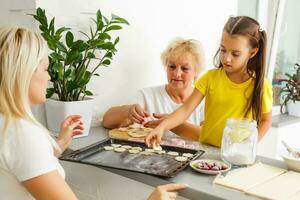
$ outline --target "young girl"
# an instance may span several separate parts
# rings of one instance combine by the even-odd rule
[[[48,131],[41,125],[37,121],[34,117],[29,106],[45,102],[46,93],[49,77],[47,69],[49,63],[47,53],[47,46],[40,34],[35,33],[23,28],[13,27],[7,27],[5,28],[0,28],[0,199],[20,199],[24,200],[39,199],[64,199],[73,200],[77,199],[75,195],[64,179],[65,173],[56,156],[67,148],[70,144],[74,135],[81,134],[83,130],[83,125],[79,116],[75,115],[69,116],[62,124],[58,139],[56,141],[51,138]],[[187,187],[183,184],[166,184],[168,185],[158,186],[150,196],[149,200],[175,199],[177,195],[175,191]]]
[[[250,17],[239,16],[229,18],[224,27],[220,47],[215,57],[219,57],[217,68],[210,70],[205,74],[196,82],[194,91],[190,98],[178,109],[170,115],[146,137],[146,144],[149,146],[154,146],[160,143],[164,131],[172,128],[182,123],[202,100],[205,96],[205,115],[203,127],[200,134],[199,141],[201,142],[220,147],[222,138],[222,133],[225,126],[226,119],[231,118],[246,118],[256,120],[258,125],[258,139],[262,138],[270,126],[271,122],[272,95],[270,83],[264,78],[265,72],[266,40],[266,35],[265,31],[261,30],[259,23]]]

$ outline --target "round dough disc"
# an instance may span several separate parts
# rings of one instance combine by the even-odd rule
[[[121,153],[125,151],[126,151],[126,149],[121,147],[116,147],[118,148],[114,148],[114,151]]]
[[[130,149],[128,152],[132,154],[136,154],[140,152],[141,151],[137,150]]]
[[[180,162],[184,162],[188,160],[188,158],[183,156],[177,156],[176,155],[175,160]]]
[[[166,154],[173,156],[178,156],[180,154],[178,152],[170,151]]]
[[[130,130],[128,133],[129,136],[134,137],[138,137],[136,138],[141,137],[145,137],[148,133],[142,130]]]
[[[183,153],[182,156],[185,157],[190,158],[194,156],[194,154],[188,153]]]
[[[132,147],[132,150],[136,150],[140,151],[144,150],[140,147]]]
[[[121,147],[121,144],[111,144],[111,146],[113,146],[115,148]]]
[[[114,149],[114,147],[112,146],[106,146],[102,147],[107,151],[110,151]]]
[[[123,145],[120,147],[127,149],[128,150],[132,148],[132,146],[128,145]]]

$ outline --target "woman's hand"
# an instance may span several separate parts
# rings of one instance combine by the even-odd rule
[[[180,189],[183,189],[187,187],[187,185],[183,184],[178,184],[172,183],[174,184],[169,184],[163,185],[156,187],[156,188],[151,194],[148,199],[149,200],[175,200],[177,196],[177,192],[176,191]]]
[[[145,139],[145,142],[147,146],[152,148],[155,147],[159,146],[159,145],[161,142],[164,131],[165,130],[161,129],[159,126],[157,127],[148,134]]]
[[[83,129],[83,124],[81,120],[81,116],[77,115],[72,115],[70,116],[69,116],[61,123],[59,136],[58,137],[57,142],[62,150],[63,152],[71,143],[72,139],[75,135],[79,135],[82,134],[84,127]]]
[[[158,126],[167,116],[169,114],[159,114],[153,113],[153,118],[154,116],[155,120],[150,121],[144,124],[145,127],[154,128]]]
[[[150,116],[149,113],[147,113],[139,104],[136,104],[132,105],[129,109],[128,115],[128,119],[130,119],[133,123],[137,123],[142,124],[143,121],[145,117],[149,117]]]

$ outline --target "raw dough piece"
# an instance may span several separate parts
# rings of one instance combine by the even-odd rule
[[[194,154],[188,153],[183,153],[182,156],[185,157],[190,158],[194,156]]]
[[[130,130],[128,133],[129,136],[134,137],[145,137],[148,133],[146,131],[140,130]]]
[[[128,152],[132,154],[136,154],[140,152],[139,150],[130,149]]]
[[[111,151],[114,150],[114,147],[112,146],[106,146],[102,147],[107,151]]]
[[[116,147],[118,148],[114,148],[114,151],[121,153],[125,151],[126,151],[126,149],[121,147]]]
[[[128,127],[132,129],[138,129],[143,128],[145,127],[141,124],[135,123],[132,124]]]
[[[130,149],[135,150],[141,151],[144,150],[140,147],[133,147]]]
[[[115,148],[121,147],[121,144],[111,144],[111,146],[113,146]]]
[[[126,132],[130,130],[126,127],[122,127],[118,128],[119,131]]]
[[[139,154],[144,155],[148,155],[146,156],[151,155],[153,154],[153,153],[145,151],[143,151]]]
[[[178,152],[170,151],[166,154],[173,156],[178,156],[180,154]]]
[[[188,158],[183,156],[179,156],[175,157],[175,160],[180,162],[184,162],[188,160]]]
[[[155,151],[155,153],[160,154],[158,155],[164,154],[167,152],[164,150],[160,150],[162,151]]]
[[[154,153],[154,149],[145,149],[145,153],[146,152]]]
[[[127,150],[131,149],[133,147],[129,145],[122,145],[121,148],[125,148]]]

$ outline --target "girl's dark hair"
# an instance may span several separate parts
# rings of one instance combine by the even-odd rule
[[[236,17],[230,17],[224,27],[222,31],[232,35],[240,35],[245,36],[249,39],[249,43],[252,48],[258,48],[258,51],[254,57],[250,58],[247,64],[247,72],[254,80],[254,86],[252,94],[246,106],[245,117],[246,117],[252,109],[252,118],[256,120],[258,124],[260,123],[262,111],[262,101],[264,80],[265,70],[266,49],[267,41],[266,32],[261,29],[259,23],[255,20],[249,17],[245,16],[238,16]],[[219,54],[220,50],[218,50],[214,57],[214,60],[217,68],[223,67],[219,59]]]

